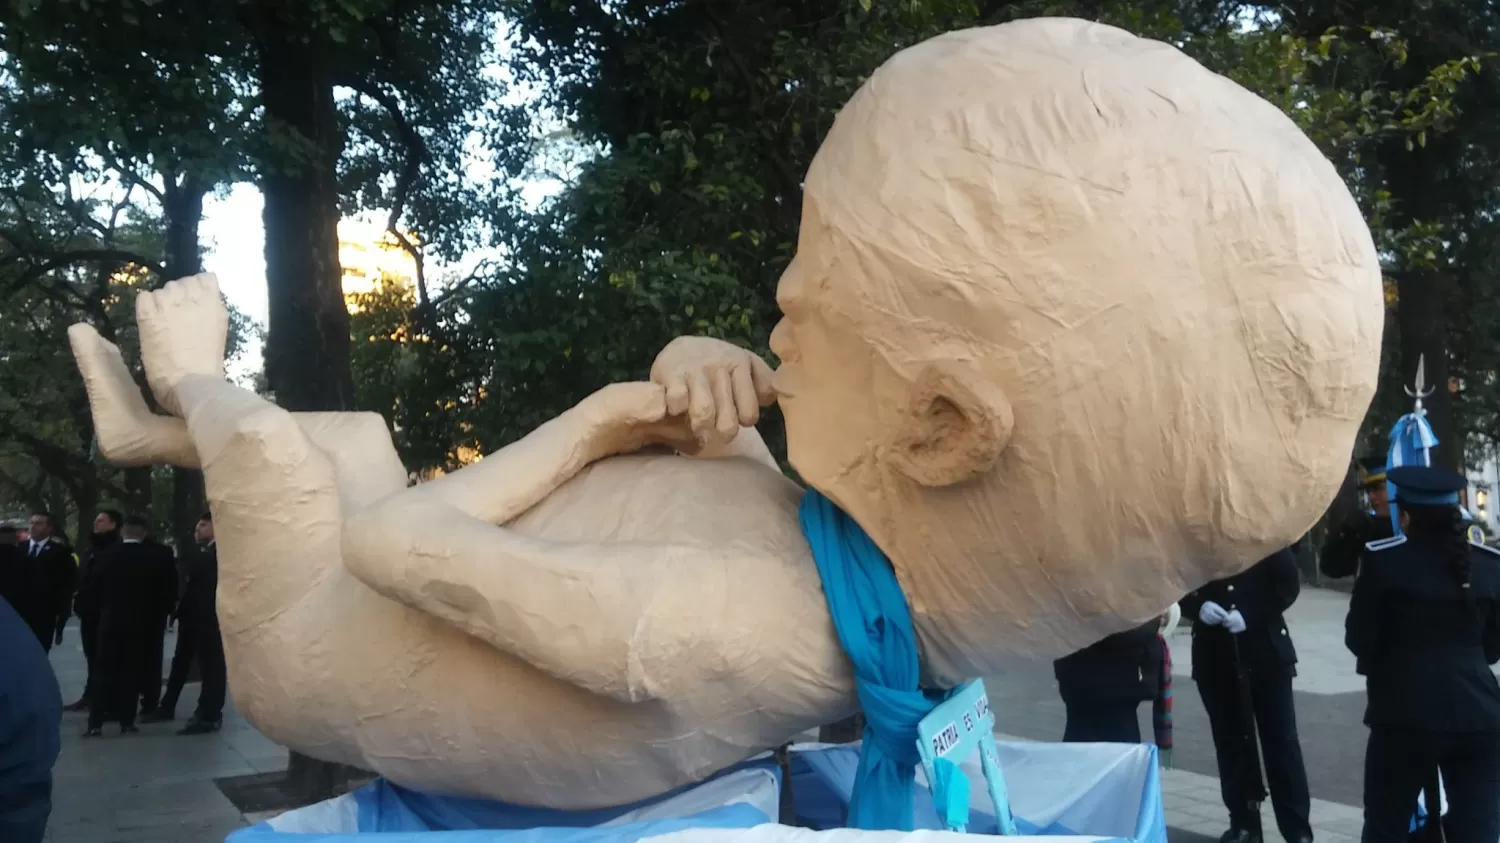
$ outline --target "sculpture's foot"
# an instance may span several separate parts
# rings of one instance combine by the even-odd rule
[[[115,465],[135,466],[165,463],[185,467],[197,467],[199,459],[181,419],[153,414],[146,403],[139,386],[128,370],[117,347],[100,336],[92,326],[80,323],[69,327],[68,336],[74,356],[84,380],[100,452]]]
[[[201,274],[170,282],[159,291],[139,293],[136,308],[142,357],[149,386],[161,405],[174,414],[181,415],[175,393],[176,386],[189,376],[202,375],[223,379],[224,375],[224,357],[228,333],[228,313],[221,297],[216,278],[211,274]]]

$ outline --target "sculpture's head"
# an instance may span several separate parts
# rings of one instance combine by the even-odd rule
[[[1073,20],[1041,19],[944,35],[904,51],[882,66],[842,111],[808,172],[798,253],[777,290],[785,316],[772,338],[792,463],[802,476],[856,518],[893,560],[913,609],[931,677],[946,680],[994,669],[1011,653],[1054,657],[1156,615],[1190,588],[1241,569],[1305,534],[1335,494],[1376,381],[1383,316],[1381,277],[1370,233],[1336,170],[1279,110],[1171,48],[1113,28]]]

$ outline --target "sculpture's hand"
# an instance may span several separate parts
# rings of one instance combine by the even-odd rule
[[[698,440],[706,444],[722,444],[734,439],[740,428],[754,425],[758,421],[760,406],[768,406],[775,400],[770,367],[754,353],[721,340],[702,337],[679,337],[668,344],[657,356],[650,373],[651,381],[666,388],[667,412],[673,416],[687,415],[691,429]]]
[[[205,375],[224,379],[224,361],[228,332],[228,314],[221,297],[216,277],[205,273],[170,282],[159,291],[140,293],[135,301],[142,357],[148,384],[160,404],[174,415],[182,415],[174,392],[176,385],[189,375]]]
[[[589,460],[595,460],[614,455],[633,452],[649,445],[666,445],[686,453],[695,453],[701,446],[685,415],[668,413],[667,391],[657,383],[629,382],[608,385],[587,397],[574,408],[585,425],[585,438],[589,445]]]
[[[186,424],[179,418],[154,414],[148,407],[138,385],[128,370],[117,347],[100,336],[92,326],[80,323],[70,327],[68,333],[70,345],[84,381],[100,452],[108,461],[121,466],[142,466],[166,463],[187,468],[199,468],[199,457],[188,434]]]

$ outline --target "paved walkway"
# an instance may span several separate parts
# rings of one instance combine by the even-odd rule
[[[55,772],[53,813],[47,843],[220,843],[230,831],[245,824],[244,818],[214,784],[216,778],[282,770],[287,766],[287,751],[264,738],[228,705],[223,732],[205,736],[178,736],[173,734],[196,703],[199,684],[189,684],[178,707],[179,722],[141,726],[140,735],[118,736],[118,725],[107,724],[104,738],[83,740],[86,714],[65,714],[62,734],[63,750]],[[75,621],[65,634],[63,646],[54,649],[51,657],[67,703],[80,696],[86,673]],[[175,636],[168,634],[167,656],[175,645]]]
[[[49,843],[219,843],[227,833],[247,821],[213,783],[215,778],[277,771],[286,767],[286,752],[260,735],[231,709],[226,711],[225,730],[214,736],[176,737],[174,724],[144,726],[140,735],[121,738],[110,725],[104,739],[83,741],[84,715],[66,715]],[[1350,843],[1358,838],[1365,730],[1361,723],[1364,702],[1363,684],[1341,642],[1348,595],[1308,588],[1288,616],[1301,661],[1294,687],[1305,755],[1314,798],[1313,820],[1319,843]],[[1164,795],[1172,843],[1196,843],[1217,838],[1227,825],[1206,718],[1191,679],[1190,650],[1185,630],[1174,637],[1176,692],[1176,769],[1164,774]],[[1049,665],[1026,665],[987,681],[999,722],[998,731],[1015,739],[1054,740],[1061,736],[1064,716]],[[68,700],[76,698],[83,685],[84,665],[75,626],[51,656]],[[178,712],[190,713],[199,686],[190,684]],[[1277,840],[1268,805],[1265,813],[1268,839]],[[1142,706],[1143,734],[1149,734],[1149,706]]]

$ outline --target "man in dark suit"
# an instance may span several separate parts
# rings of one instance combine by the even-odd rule
[[[1210,583],[1181,600],[1182,616],[1194,618],[1192,648],[1193,676],[1209,718],[1219,767],[1222,795],[1232,823],[1222,843],[1259,843],[1263,839],[1259,812],[1260,788],[1255,739],[1257,731],[1268,786],[1279,829],[1287,843],[1311,843],[1313,836],[1309,821],[1310,794],[1297,730],[1292,687],[1297,657],[1283,615],[1300,594],[1300,580],[1295,557],[1288,548],[1270,556],[1240,574]]]
[[[69,711],[86,711],[96,690],[95,665],[95,646],[98,640],[99,600],[100,596],[95,576],[98,566],[99,557],[119,542],[123,516],[116,510],[103,510],[96,515],[88,547],[82,555],[78,569],[76,593],[73,602],[73,612],[78,616],[81,644],[88,668],[85,688],[79,699],[65,708]]]
[[[192,718],[179,733],[186,735],[211,733],[220,729],[227,690],[227,679],[222,640],[216,613],[217,561],[211,512],[205,513],[195,527],[195,536],[202,546],[202,552],[192,565],[177,612],[179,624],[178,638],[166,690],[156,713],[142,719],[147,723],[174,720],[176,705],[194,659],[199,661],[202,683],[198,705]]]
[[[1163,662],[1162,643],[1158,636],[1159,620],[1154,619],[1138,627],[1109,636],[1086,648],[1054,662],[1054,670],[1066,711],[1063,742],[1100,742],[1141,743],[1138,712],[1139,703],[1156,698],[1160,687]]]
[[[162,693],[164,637],[169,618],[176,609],[179,596],[179,584],[176,558],[171,548],[156,541],[148,535],[143,543],[149,552],[148,578],[151,583],[149,596],[152,600],[148,608],[146,637],[142,640],[143,651],[140,662],[142,672],[138,683],[142,714],[150,714],[158,709]]]
[[[30,521],[30,539],[21,549],[22,556],[13,605],[16,611],[36,635],[44,651],[50,651],[57,628],[70,613],[76,569],[72,553],[66,544],[54,538],[55,521],[49,513],[39,512],[32,515]]]
[[[1390,518],[1385,456],[1365,460],[1335,499],[1328,513],[1329,528],[1319,554],[1319,570],[1329,578],[1341,578],[1355,576],[1359,561],[1367,543],[1392,537],[1395,530]]]
[[[0,601],[0,651],[5,669],[0,669],[0,840],[9,843],[42,843],[51,809],[52,769],[59,755],[62,700],[58,684],[44,650],[38,646],[35,633],[6,601]]]
[[[161,593],[158,553],[143,541],[148,529],[148,522],[138,515],[125,519],[120,543],[97,557],[93,577],[98,593],[99,615],[96,646],[96,695],[89,708],[89,722],[85,737],[100,736],[105,719],[118,720],[122,734],[135,733],[136,707],[145,656]]]

